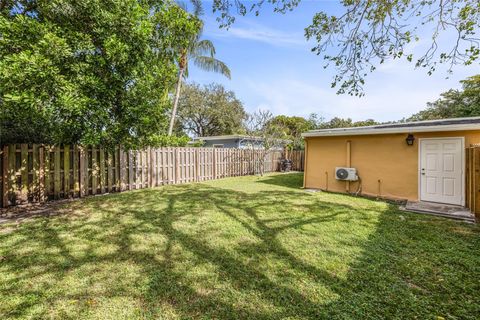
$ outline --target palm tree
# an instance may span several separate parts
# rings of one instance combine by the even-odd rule
[[[194,65],[203,70],[216,72],[221,74],[230,79],[231,77],[229,69],[225,63],[215,58],[215,48],[211,40],[201,39],[203,28],[203,22],[201,28],[201,29],[192,40],[187,48],[182,49],[178,64],[179,68],[178,78],[172,113],[169,128],[168,135],[171,136],[173,131],[181,88],[183,78],[188,76],[188,67],[189,61],[193,61]],[[194,15],[198,17],[202,14],[201,1],[191,1],[194,6]]]

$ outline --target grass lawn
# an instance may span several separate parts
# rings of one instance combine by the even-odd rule
[[[64,214],[48,218],[35,218],[19,224],[0,224],[0,318],[115,319],[378,319],[478,319],[480,315],[480,227],[450,220],[400,212],[394,206],[381,202],[329,193],[311,193],[301,190],[302,174],[272,174],[265,177],[239,177],[198,184],[171,186],[84,199],[66,204],[62,210]]]

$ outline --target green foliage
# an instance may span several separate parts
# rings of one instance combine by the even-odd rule
[[[191,83],[184,86],[182,95],[179,100],[179,108],[177,122],[177,131],[189,133],[199,137],[203,136],[226,135],[237,133],[242,133],[242,121],[245,119],[246,115],[242,102],[236,98],[234,92],[226,90],[222,85],[213,83],[202,87],[195,83]]]
[[[285,138],[292,141],[288,146],[292,149],[297,150],[304,149],[304,141],[301,135],[302,133],[316,128],[313,122],[302,117],[279,115],[273,118],[270,122],[270,124],[275,125],[281,128],[285,131]]]
[[[169,1],[103,0],[73,0],[41,1],[2,1],[2,14],[0,18],[0,72],[1,126],[0,139],[2,143],[27,142],[45,143],[122,144],[128,147],[141,146],[158,139],[158,135],[166,134],[167,113],[170,106],[168,94],[175,82],[177,71],[178,48],[188,46],[188,41],[198,30],[200,25],[197,19]]]
[[[317,129],[323,129],[344,128],[353,127],[370,126],[380,124],[380,123],[372,119],[370,119],[359,121],[353,122],[351,118],[345,118],[347,119],[336,117],[334,117],[329,121],[321,123],[318,125]]]
[[[193,141],[190,141],[188,144],[189,147],[203,147],[205,145],[205,141],[201,140],[197,140]]]
[[[176,136],[158,135],[151,135],[147,141],[146,140],[146,145],[154,147],[183,147],[187,146],[187,145],[190,140],[189,136],[183,135]]]
[[[185,54],[184,60],[185,76],[188,76],[188,63],[191,61],[199,68],[206,71],[215,72],[225,76],[229,79],[231,78],[231,71],[225,63],[215,58],[216,50],[213,42],[207,39],[202,39],[204,26],[202,21],[200,21],[200,28],[199,32],[195,33],[190,40],[184,50]],[[198,18],[203,14],[203,9],[201,1],[196,0],[190,1],[194,6],[193,14]],[[180,64],[182,64],[181,60]]]
[[[452,89],[446,92],[441,94],[441,98],[433,102],[427,104],[427,109],[411,116],[407,121],[412,121],[429,120],[450,118],[467,117],[480,116],[480,75],[476,75],[466,79],[466,80],[461,81],[463,88],[462,90],[456,90]]]
[[[340,94],[346,93],[360,96],[364,94],[363,87],[367,75],[375,70],[378,65],[389,59],[404,59],[418,67],[426,68],[428,74],[432,74],[440,63],[448,65],[450,73],[457,64],[478,66],[480,55],[480,38],[478,34],[480,27],[480,2],[476,0],[423,1],[401,0],[378,1],[364,0],[341,0],[342,10],[333,15],[325,9],[314,14],[311,24],[305,30],[306,39],[316,41],[312,51],[326,60],[325,68],[332,66],[337,70],[331,87],[337,87]],[[249,11],[258,16],[263,6],[269,6],[275,12],[284,13],[294,9],[301,0],[256,0],[252,1],[232,0],[213,1],[213,9],[218,15],[217,19],[224,28],[235,22],[235,14],[246,15]],[[414,42],[421,42],[427,48],[417,56],[413,55]],[[439,40],[446,36],[454,38],[444,45]]]
[[[187,46],[181,47],[181,54],[178,60],[179,70],[177,82],[177,91],[175,95],[168,133],[168,136],[172,134],[175,124],[180,95],[181,85],[184,78],[188,77],[189,71],[189,62],[192,61],[199,68],[205,71],[215,72],[223,75],[230,79],[231,77],[231,72],[227,65],[222,61],[215,58],[216,51],[212,41],[202,38],[204,23],[200,21],[199,31],[191,36],[187,44]],[[198,0],[190,0],[194,8],[193,13],[196,18],[203,14],[203,9],[202,2]],[[184,10],[188,10],[185,7]]]

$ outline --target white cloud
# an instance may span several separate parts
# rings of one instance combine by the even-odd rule
[[[228,82],[216,75],[202,73],[202,82],[218,81],[224,83],[229,89],[234,90],[250,112],[259,109],[267,109],[276,114],[307,116],[313,112],[329,119],[335,116],[352,119],[356,121],[370,118],[380,121],[399,120],[425,108],[427,102],[437,100],[440,94],[451,88],[460,88],[459,81],[477,72],[474,66],[456,66],[454,75],[450,75],[446,72],[447,66],[437,66],[437,71],[429,77],[426,69],[414,69],[414,62],[410,63],[404,59],[388,60],[366,78],[365,97],[359,98],[346,95],[336,95],[336,90],[328,87],[335,74],[334,68],[322,69],[323,61],[308,50],[311,44],[306,41],[301,33],[296,31],[289,32],[285,24],[279,24],[276,29],[247,20],[234,25],[229,31],[217,28],[206,28],[209,32],[207,36],[225,40],[234,39],[230,41],[218,41],[236,59],[230,62],[234,78]],[[420,55],[429,43],[420,41],[408,45],[408,51]],[[258,55],[260,59],[250,60],[237,53],[249,51],[250,56]],[[258,46],[265,43],[269,46]],[[295,48],[300,50],[285,50]]]
[[[302,33],[288,32],[281,31],[277,29],[273,29],[257,23],[246,20],[241,28],[237,25],[230,28],[228,30],[215,28],[207,28],[214,31],[209,32],[205,35],[220,38],[234,38],[254,41],[276,46],[298,47],[303,49],[309,44]]]
[[[337,95],[335,89],[323,89],[307,82],[290,79],[284,79],[266,83],[253,80],[249,81],[247,86],[257,103],[251,106],[255,109],[267,109],[276,114],[281,114],[307,116],[311,113],[317,113],[327,119],[337,116],[345,118],[351,118],[356,121],[372,118],[379,121],[397,120],[410,115],[424,108],[427,101],[431,101],[437,98],[439,93],[436,89],[410,91],[400,90],[397,86],[391,85],[380,87],[370,91],[366,97],[359,98],[346,95]]]
[[[294,34],[275,31],[266,29],[267,28],[259,29],[254,29],[236,28],[232,27],[229,31],[229,36],[237,37],[238,38],[252,40],[261,42],[273,45],[277,45],[281,46],[286,45],[306,45],[306,42],[302,35],[301,38]]]

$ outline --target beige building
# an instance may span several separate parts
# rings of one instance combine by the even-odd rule
[[[306,144],[304,187],[339,192],[348,192],[383,198],[444,203],[466,206],[466,147],[475,144],[480,144],[480,117],[476,117],[370,126],[354,128],[315,130],[303,134]]]

